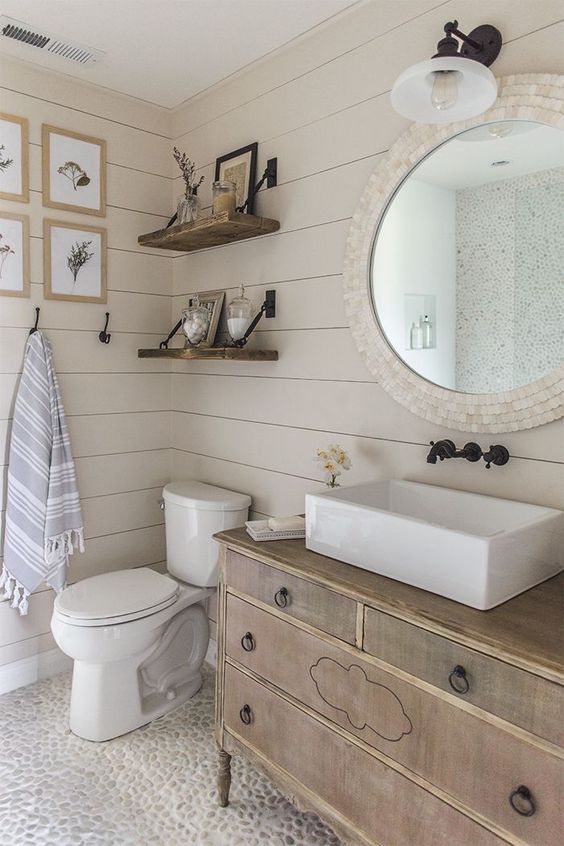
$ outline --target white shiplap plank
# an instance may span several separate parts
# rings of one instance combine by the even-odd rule
[[[173,407],[181,412],[259,422],[327,432],[336,439],[345,434],[387,441],[401,441],[427,445],[431,439],[449,438],[459,444],[474,439],[488,447],[491,435],[472,435],[453,430],[443,429],[412,414],[397,403],[377,383],[325,382],[310,380],[289,380],[285,383],[278,380],[258,377],[204,376],[177,373],[173,375]],[[547,461],[564,461],[564,419],[542,427],[495,436],[516,456]],[[181,420],[174,420],[173,432],[185,424]]]

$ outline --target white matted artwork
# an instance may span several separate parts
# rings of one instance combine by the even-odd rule
[[[68,210],[98,216],[105,216],[106,150],[106,141],[44,124],[42,128],[43,158],[43,205],[47,207]]]
[[[0,296],[29,297],[30,293],[29,231],[29,216],[0,212]]]
[[[28,119],[9,114],[0,112],[0,198],[25,203],[29,202],[28,127]]]
[[[105,303],[107,299],[106,280],[106,230],[102,228],[85,226],[52,220],[44,220],[44,260],[45,298],[97,303]]]

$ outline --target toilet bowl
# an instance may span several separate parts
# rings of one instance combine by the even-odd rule
[[[208,620],[202,602],[212,594],[217,580],[218,547],[211,534],[242,524],[247,517],[250,497],[193,481],[169,484],[163,491],[167,548],[167,568],[174,576],[160,574],[146,567],[107,573],[82,580],[65,589],[56,597],[51,626],[56,643],[74,662],[69,724],[74,734],[92,741],[107,740],[130,731],[163,715],[184,702],[198,691],[202,684],[201,668],[209,642]]]

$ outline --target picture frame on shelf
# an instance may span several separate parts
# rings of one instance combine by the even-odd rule
[[[43,225],[45,298],[90,303],[107,303],[107,233],[105,228],[46,219]]]
[[[215,170],[215,181],[230,181],[236,184],[236,208],[242,207],[256,185],[256,171],[258,151],[258,142],[254,142],[246,146],[217,158]],[[253,215],[254,202],[254,196],[244,212]]]
[[[215,340],[222,310],[225,298],[225,291],[210,291],[212,292],[195,293],[190,295],[186,304],[186,308],[192,307],[196,295],[199,299],[199,303],[210,311],[211,315],[208,330],[205,339],[201,342],[199,346],[204,347],[213,347]],[[185,347],[191,346],[186,339]]]
[[[104,140],[46,124],[42,124],[42,137],[43,206],[46,207],[102,217],[106,216],[106,144]]]
[[[0,296],[5,296],[26,298],[30,296],[30,263],[29,230],[29,216],[5,212],[0,212]]]
[[[0,111],[0,198],[6,200],[25,203],[29,203],[29,123],[26,118],[6,113]]]

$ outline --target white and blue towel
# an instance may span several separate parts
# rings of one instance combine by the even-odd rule
[[[17,608],[22,616],[28,612],[28,596],[44,581],[58,592],[65,586],[68,558],[77,547],[84,552],[82,515],[68,430],[49,343],[39,330],[29,337],[26,346],[24,364],[15,404],[10,445],[4,551],[4,562],[0,579],[0,586],[5,588],[4,599],[11,599],[11,608]]]

